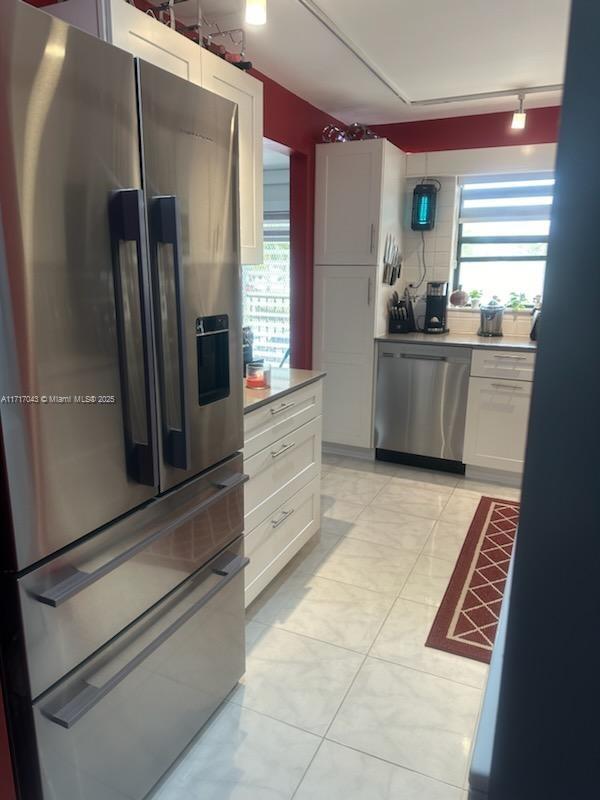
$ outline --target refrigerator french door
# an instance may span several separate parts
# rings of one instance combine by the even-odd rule
[[[223,99],[145,62],[139,62],[140,112],[142,127],[146,205],[148,209],[149,238],[158,361],[160,482],[162,492],[243,447],[241,375],[241,284],[239,254],[237,131],[236,107]]]
[[[151,66],[18,0],[4,3],[0,33],[0,420],[0,506],[4,514],[0,545],[0,668],[20,800],[140,800],[233,687],[244,670],[243,519],[241,295],[238,230],[237,106]]]
[[[13,552],[5,553],[2,565],[20,571],[223,460],[243,447],[242,408],[241,300],[237,174],[237,110],[234,104],[131,56],[35,10],[10,2],[2,24],[2,171],[0,183],[4,235],[1,277],[2,351],[0,369],[0,407],[8,481],[15,532]],[[141,111],[141,143],[138,128],[138,100]]]

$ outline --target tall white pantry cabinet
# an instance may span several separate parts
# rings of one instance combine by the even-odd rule
[[[44,10],[153,64],[237,103],[239,127],[240,217],[241,261],[245,264],[263,263],[263,86],[261,82],[210,52],[123,0],[66,0]]]
[[[405,190],[406,154],[385,139],[317,145],[316,161],[313,368],[326,371],[323,404],[323,441],[331,445],[370,449],[373,445],[373,421],[375,366],[375,338],[387,331],[387,301],[395,287],[383,283],[383,257],[388,234],[402,247],[403,199]]]

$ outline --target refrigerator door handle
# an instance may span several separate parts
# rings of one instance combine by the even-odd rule
[[[101,700],[114,689],[147,658],[175,633],[248,565],[249,559],[242,556],[233,556],[228,561],[218,562],[211,566],[209,577],[216,575],[220,576],[220,580],[211,586],[206,593],[143,649],[104,683],[97,687],[83,680],[81,690],[59,709],[53,712],[47,709],[42,712],[51,721],[64,728],[69,729]]]
[[[159,349],[161,360],[163,391],[162,413],[165,432],[165,459],[170,465],[184,470],[188,469],[190,461],[189,449],[189,427],[187,418],[186,395],[187,388],[183,296],[183,266],[181,252],[181,240],[178,203],[176,195],[154,196],[151,201],[150,214],[151,233],[157,290],[161,291],[161,280],[158,249],[159,245],[168,245],[172,247],[173,261],[173,277],[177,355],[178,414],[179,418],[175,424],[169,419],[164,400],[165,390],[165,348],[164,343],[168,336],[168,328],[169,322],[167,310],[168,303],[157,302],[160,331],[160,340]]]
[[[151,360],[150,348],[151,344],[149,300],[148,295],[143,202],[143,194],[141,189],[132,188],[114,191],[109,199],[109,217],[116,311],[122,398],[122,407],[125,438],[127,473],[134,480],[143,485],[157,486],[153,442],[153,403],[150,378]],[[139,306],[140,328],[138,333],[143,365],[143,403],[136,402],[132,395],[135,380],[131,367],[130,352],[133,348],[133,332],[128,329],[128,320],[134,315],[129,296],[126,291],[127,278],[122,260],[122,243],[135,243],[135,280]]]
[[[237,473],[222,480],[214,485],[217,491],[208,498],[175,517],[165,524],[159,525],[157,530],[136,543],[92,572],[87,572],[76,569],[66,578],[54,586],[34,594],[35,598],[40,602],[55,608],[61,605],[132,558],[137,554],[164,537],[178,527],[204,512],[212,505],[221,500],[232,491],[243,484],[248,480],[248,475]]]

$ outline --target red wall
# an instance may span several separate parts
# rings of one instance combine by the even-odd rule
[[[0,691],[0,800],[15,800],[16,796],[14,786],[12,770],[11,758],[5,721],[2,693]]]
[[[407,152],[424,152],[440,150],[465,149],[556,142],[558,138],[560,107],[546,107],[528,110],[526,128],[521,131],[511,129],[512,112],[503,112],[372,126],[373,130]]]
[[[291,365],[298,368],[310,368],[312,362],[313,247],[314,217],[315,146],[326,124],[342,125],[338,120],[321,111],[260,72],[253,70],[252,74],[264,83],[264,137],[285,145],[292,151],[290,180],[291,184],[290,210],[291,218],[292,297],[291,318],[292,340]]]

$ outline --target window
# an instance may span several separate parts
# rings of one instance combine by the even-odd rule
[[[512,293],[524,296],[524,305],[533,305],[537,297],[542,295],[554,185],[553,174],[543,174],[463,179],[461,194],[457,261],[454,278],[454,288],[461,286],[467,293],[479,289],[485,302],[495,296],[502,302],[508,302]]]
[[[290,258],[289,213],[266,212],[264,224],[264,254],[263,263],[259,265],[243,265],[243,315],[244,325],[251,327],[254,337],[253,348],[253,358],[257,360],[262,359],[273,367],[287,366],[289,361],[290,333]]]

